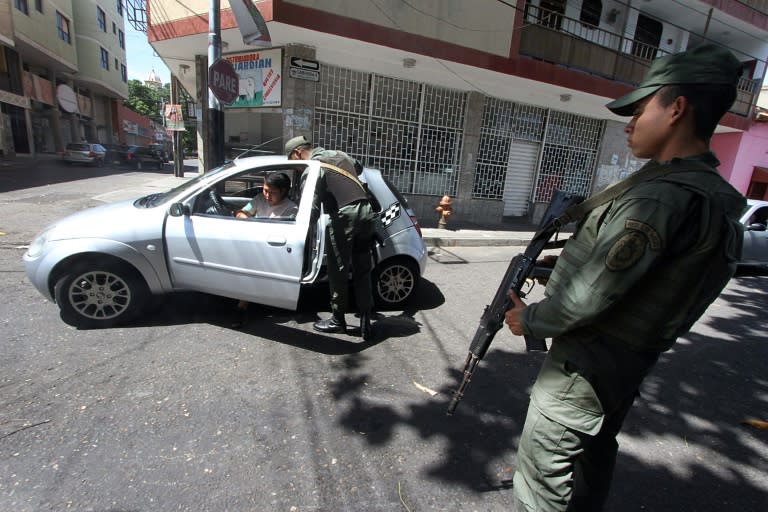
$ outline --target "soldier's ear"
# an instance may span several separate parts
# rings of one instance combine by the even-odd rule
[[[671,119],[673,123],[678,122],[686,116],[692,113],[690,104],[688,100],[685,96],[677,96],[667,107]]]

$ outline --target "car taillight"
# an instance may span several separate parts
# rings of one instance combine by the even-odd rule
[[[126,160],[131,160],[133,155],[131,153],[127,153],[126,158]]]
[[[90,151],[88,155],[90,157],[96,157],[96,153],[94,151]]]
[[[409,217],[415,228],[420,237],[423,238],[422,232],[420,226],[416,217],[414,216],[409,216]]]

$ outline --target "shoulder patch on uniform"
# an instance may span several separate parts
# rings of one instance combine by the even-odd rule
[[[612,271],[621,271],[629,268],[638,262],[643,255],[648,241],[646,237],[642,232],[636,231],[629,231],[616,240],[613,245],[607,253],[605,263],[607,268]]]
[[[662,243],[661,238],[653,227],[645,223],[631,219],[627,219],[625,222],[625,229],[639,231],[643,233],[647,238],[651,249],[657,251],[661,249],[663,244]]]

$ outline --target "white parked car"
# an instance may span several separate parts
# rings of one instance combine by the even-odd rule
[[[128,321],[139,313],[149,294],[161,294],[179,290],[193,290],[292,310],[296,308],[301,287],[324,279],[325,215],[310,226],[311,203],[321,164],[317,161],[289,161],[285,156],[262,156],[237,159],[168,191],[78,212],[51,225],[34,239],[24,257],[27,278],[45,297],[58,303],[63,321],[83,328],[106,327]],[[360,178],[367,184],[371,201],[380,215],[375,251],[374,297],[380,308],[401,307],[412,295],[426,266],[427,251],[417,222],[405,199],[377,170],[365,169]],[[283,171],[292,179],[291,197],[299,206],[296,217],[275,219],[236,219],[231,214],[260,193],[266,174]],[[299,181],[304,171],[309,171],[302,190]]]
[[[745,228],[741,264],[744,265],[768,265],[768,232],[767,228],[768,220],[768,201],[750,200],[747,200],[747,206],[740,219]]]

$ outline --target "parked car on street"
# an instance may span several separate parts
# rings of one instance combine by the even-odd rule
[[[148,146],[140,146],[135,145],[127,147],[125,151],[121,153],[121,164],[130,166],[138,170],[153,168],[156,169],[162,169],[165,162],[163,155],[159,151]]]
[[[750,200],[747,200],[747,206],[740,219],[745,228],[741,262],[739,263],[743,266],[768,265],[768,201]]]
[[[169,151],[167,151],[164,145],[160,144],[151,144],[146,147],[155,152],[161,159],[162,159],[163,163],[167,163],[171,160],[170,156]]]
[[[105,327],[128,321],[139,313],[149,294],[161,294],[179,290],[191,290],[295,310],[301,288],[326,279],[324,266],[327,214],[314,223],[310,222],[312,200],[321,165],[319,161],[292,161],[281,155],[241,158],[198,176],[169,191],[79,212],[49,226],[33,240],[24,256],[26,274],[38,291],[59,306],[63,321],[82,328]],[[427,252],[417,220],[402,195],[376,170],[364,169],[360,177],[367,185],[372,203],[380,218],[377,228],[373,277],[374,298],[380,308],[398,309],[410,299],[425,268]],[[232,214],[261,192],[266,175],[284,171],[291,179],[292,187],[289,196],[299,205],[297,215],[287,218],[262,218],[236,219]],[[306,171],[304,185],[299,182]]]
[[[65,149],[62,153],[62,161],[69,165],[74,164],[86,164],[100,167],[104,165],[107,149],[100,144],[83,142],[84,143],[68,143]]]

